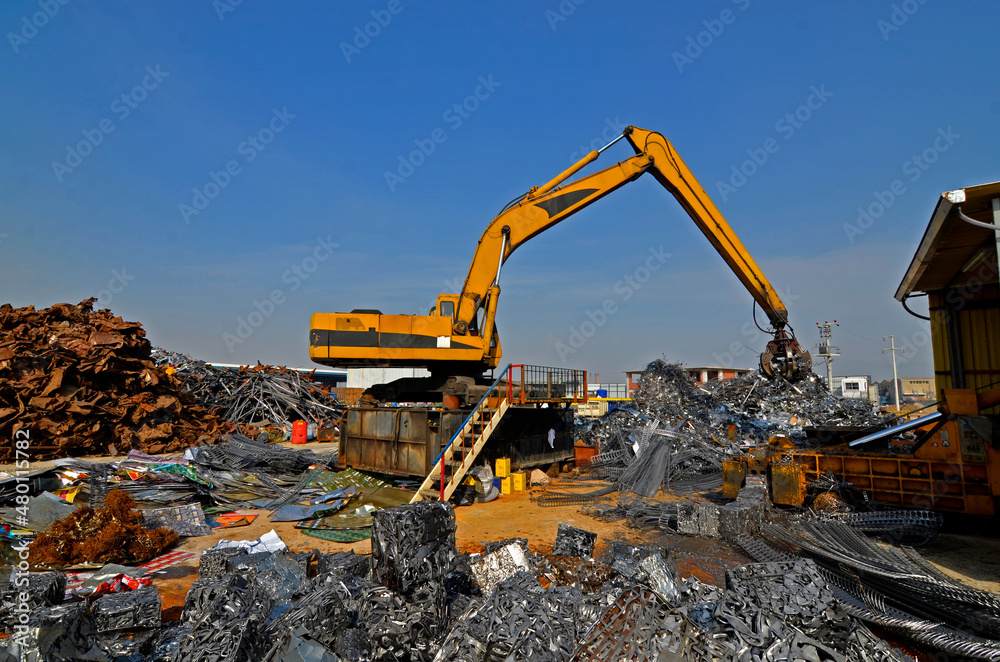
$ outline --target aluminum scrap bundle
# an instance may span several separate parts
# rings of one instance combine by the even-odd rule
[[[434,658],[435,662],[455,660],[474,660],[481,662],[527,661],[562,662],[571,656],[577,635],[574,606],[583,599],[579,588],[554,585],[545,590],[530,573],[522,571],[500,583],[487,601],[473,605],[458,621],[452,629]]]
[[[406,593],[425,581],[443,579],[450,569],[456,553],[455,540],[456,525],[454,511],[449,503],[423,501],[374,512],[371,537],[374,578],[386,587]]]
[[[22,604],[33,610],[60,604],[64,598],[66,583],[65,576],[60,572],[22,573],[16,572],[9,583],[0,587],[0,631],[11,633],[18,619],[18,608],[23,609]],[[27,585],[23,580],[27,575]]]
[[[267,646],[263,633],[266,621],[273,605],[268,597],[250,581],[238,575],[226,575],[217,579],[195,581],[186,598],[181,620],[190,628],[179,640],[176,658],[196,662],[233,662],[258,659]]]
[[[231,431],[234,426],[222,420],[216,412],[196,404],[151,360],[151,348],[141,324],[124,321],[107,310],[93,311],[94,299],[87,299],[78,305],[60,304],[36,312],[35,307],[15,308],[8,304],[0,306],[0,440],[0,461],[13,462],[15,430],[30,429],[32,439],[47,440],[31,444],[32,460],[93,454],[113,454],[135,449],[156,453],[176,451],[200,443],[211,443],[220,433]]]
[[[152,586],[143,586],[138,589],[121,593],[113,593],[102,596],[93,603],[91,610],[95,620],[97,630],[102,633],[117,631],[129,631],[141,629],[158,628],[161,624],[161,600],[156,588]]]
[[[331,584],[322,586],[293,602],[287,611],[266,626],[264,637],[270,644],[269,650],[263,659],[273,659],[281,650],[290,647],[292,636],[292,630],[298,627],[305,629],[303,635],[332,651],[336,646],[338,635],[348,622],[348,616],[336,586]]]
[[[252,424],[264,422],[280,425],[299,420],[315,423],[339,419],[343,411],[343,405],[335,400],[326,388],[315,383],[306,375],[282,367],[266,366],[241,367],[237,370],[214,367],[186,356],[157,349],[155,353],[158,365],[168,365],[177,371],[173,373],[188,394],[203,406],[220,408],[224,420],[240,424]]]

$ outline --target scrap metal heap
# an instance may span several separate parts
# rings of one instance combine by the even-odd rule
[[[908,638],[947,656],[954,656],[960,659],[1000,660],[1000,596],[966,586],[943,574],[911,548],[886,544],[866,537],[859,526],[851,526],[850,522],[814,520],[764,526],[759,539],[743,538],[740,542],[751,557],[768,562],[791,559],[814,563],[840,608],[849,616]]]
[[[87,299],[78,305],[60,304],[36,312],[33,306],[17,309],[6,303],[0,309],[0,462],[13,462],[15,433],[21,429],[31,431],[31,459],[126,452],[132,448],[153,453],[176,451],[198,444],[212,443],[221,434],[235,429],[214,411],[195,404],[151,359],[151,346],[140,323],[124,321],[107,310],[93,311],[94,298]]]
[[[682,365],[660,359],[649,364],[643,374],[635,398],[637,408],[645,415],[672,424],[683,421],[681,429],[691,431],[705,440],[711,438],[721,441],[731,438],[740,443],[752,445],[766,444],[770,436],[783,435],[800,445],[806,442],[805,426],[885,426],[889,421],[868,402],[838,397],[828,391],[815,373],[794,384],[781,379],[769,379],[758,371],[723,380],[714,380],[697,387]]]
[[[878,638],[838,600],[836,592],[810,559],[797,558],[739,566],[728,572],[724,589],[702,583],[692,576],[683,582],[665,551],[616,541],[593,559],[594,533],[561,526],[554,545],[563,555],[537,556],[522,540],[500,541],[482,555],[462,555],[455,547],[455,517],[449,504],[423,502],[379,511],[374,518],[372,555],[291,553],[273,533],[269,541],[223,542],[203,555],[198,580],[190,587],[179,623],[167,624],[154,617],[158,601],[151,587],[70,604],[36,600],[27,618],[27,636],[8,638],[0,647],[0,662],[82,659],[122,662],[233,662],[252,659],[264,662],[335,662],[339,660],[447,662],[662,660],[702,661],[719,660],[820,660],[824,662],[903,661],[910,659]]]
[[[884,426],[889,423],[868,403],[836,397],[827,392],[814,374],[796,384],[779,379],[771,379],[758,372],[696,386],[681,364],[658,360],[649,364],[641,377],[635,397],[635,408],[613,410],[584,433],[583,438],[601,450],[582,471],[585,476],[610,483],[614,486],[586,493],[546,492],[536,498],[540,506],[582,504],[619,492],[651,498],[661,490],[679,495],[716,489],[722,485],[722,462],[754,445],[766,444],[771,436],[785,436],[802,445],[806,444],[805,426],[816,425]]]
[[[561,525],[552,548],[563,556],[537,557],[521,539],[490,544],[485,555],[470,557],[456,551],[454,514],[448,504],[422,502],[376,512],[373,524],[373,553],[370,559],[349,553],[326,555],[292,554],[280,547],[213,548],[202,556],[198,581],[189,592],[180,624],[164,627],[158,618],[158,598],[151,588],[96,598],[89,610],[85,603],[63,604],[58,572],[32,576],[29,585],[29,637],[7,640],[8,659],[84,659],[147,662],[175,660],[475,660],[658,660],[907,660],[871,633],[862,622],[896,631],[934,649],[979,659],[1000,657],[1000,598],[959,585],[938,573],[914,551],[873,542],[841,522],[807,522],[763,529],[771,544],[744,536],[740,542],[760,563],[739,566],[728,572],[725,591],[690,579],[683,583],[661,551],[615,542],[601,559],[592,559],[595,535]],[[8,629],[16,621],[12,610],[3,619]]]
[[[185,391],[201,406],[220,409],[224,420],[245,425],[264,423],[283,425],[299,420],[314,423],[340,419],[345,407],[336,401],[327,389],[314,383],[309,376],[287,368],[261,365],[242,367],[238,369],[217,368],[182,354],[154,347],[152,355],[157,366],[170,369]]]

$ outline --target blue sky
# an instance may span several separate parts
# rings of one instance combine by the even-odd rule
[[[750,0],[678,3],[577,1],[435,4],[404,0],[336,3],[203,0],[149,6],[132,2],[7,1],[0,10],[0,74],[0,301],[39,307],[96,296],[115,313],[143,323],[152,342],[208,360],[306,365],[309,314],[369,307],[392,313],[425,312],[437,293],[460,284],[481,231],[508,200],[555,176],[594,144],[629,124],[661,132],[670,139],[785,299],[803,345],[817,344],[816,321],[838,319],[836,374],[891,375],[881,336],[910,345],[899,374],[921,376],[932,371],[926,327],[891,299],[941,192],[1000,179],[1000,93],[992,83],[999,54],[990,2],[908,2],[767,3]],[[749,368],[765,343],[749,330],[752,300],[676,202],[651,178],[644,177],[524,245],[506,264],[498,323],[507,361],[588,368],[607,382],[662,355],[693,365],[726,363]],[[641,272],[650,250],[671,253],[639,288],[619,285]],[[434,135],[440,140],[412,171],[398,163]],[[243,343],[225,342],[256,309],[262,322]],[[630,149],[624,142],[605,152],[595,168],[629,157]],[[586,324],[607,298],[618,310],[599,325]],[[857,224],[860,208],[882,212],[863,228]],[[570,341],[581,330],[590,337],[577,348]]]

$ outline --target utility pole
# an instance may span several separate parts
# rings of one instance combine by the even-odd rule
[[[895,410],[900,411],[899,392],[895,351],[899,351],[903,348],[894,347],[894,335],[883,336],[883,342],[886,338],[890,339],[890,348],[882,348],[882,352],[891,351],[893,371],[893,380],[895,404]]]
[[[826,358],[827,378],[828,389],[831,393],[834,391],[832,366],[833,358],[839,356],[839,348],[831,346],[832,330],[832,326],[839,326],[836,319],[833,322],[825,321],[821,324],[817,322],[820,337],[820,341],[818,349],[818,354]]]

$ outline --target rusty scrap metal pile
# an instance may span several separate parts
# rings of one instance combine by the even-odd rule
[[[83,659],[122,662],[234,662],[240,660],[279,662],[362,660],[374,662],[445,662],[665,660],[700,662],[709,660],[859,662],[909,661],[908,657],[871,634],[858,607],[842,605],[813,560],[796,558],[738,566],[728,571],[724,588],[704,584],[692,576],[683,582],[665,550],[616,541],[593,559],[594,534],[561,526],[553,545],[567,555],[539,557],[521,540],[501,541],[479,556],[460,553],[455,545],[456,522],[451,505],[423,502],[375,512],[371,558],[347,553],[292,553],[274,533],[255,541],[221,542],[202,556],[198,578],[187,594],[179,623],[163,623],[158,615],[159,597],[148,588],[98,597],[91,602],[64,602],[59,581],[28,581],[30,610],[24,630],[15,630],[16,614],[1,611],[0,627],[17,633],[0,644],[0,662],[15,660]]]
[[[58,304],[44,310],[0,306],[0,461],[13,461],[15,432],[26,428],[32,437],[31,456],[33,460],[89,454],[116,454],[135,449],[153,453],[178,451],[191,446],[215,442],[219,435],[235,429],[215,411],[193,403],[151,358],[151,348],[140,323],[124,321],[107,310],[93,311],[94,299],[87,299],[78,305]]]
[[[225,420],[240,424],[268,423],[281,426],[297,420],[316,423],[339,419],[344,408],[327,390],[311,381],[308,376],[286,368],[266,366],[243,367],[237,370],[214,367],[185,355],[154,348],[153,357],[158,366],[170,367],[186,391],[203,407],[219,407]]]

